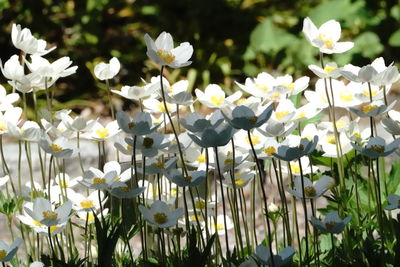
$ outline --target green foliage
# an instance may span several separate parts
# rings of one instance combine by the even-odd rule
[[[0,213],[2,213],[8,217],[12,216],[14,214],[19,210],[22,208],[23,200],[21,197],[9,197],[5,196],[0,190]]]

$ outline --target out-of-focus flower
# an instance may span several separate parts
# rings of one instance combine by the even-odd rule
[[[204,180],[206,176],[206,172],[204,171],[190,171],[189,170],[188,175],[183,175],[181,170],[175,169],[173,169],[165,174],[166,178],[177,185],[182,187],[187,186],[196,186],[202,183]]]
[[[52,140],[46,135],[45,135],[40,138],[39,143],[40,146],[45,152],[50,154],[57,158],[69,158],[72,156],[73,152],[73,148],[69,144],[69,143],[68,139],[62,137],[58,138],[54,141],[50,141]]]
[[[393,101],[392,103],[387,106],[381,101],[379,99],[378,101],[374,101],[371,103],[367,103],[369,104],[362,105],[360,109],[349,107],[349,110],[356,114],[358,116],[363,118],[364,117],[375,117],[379,115],[383,114],[389,111],[396,105],[397,101]]]
[[[324,68],[322,68],[316,65],[309,65],[308,68],[316,75],[320,78],[322,79],[325,78],[333,78],[335,79],[340,77],[341,76],[340,69],[335,62],[330,62],[326,64]]]
[[[341,232],[350,221],[352,217],[351,215],[348,216],[342,220],[339,216],[337,211],[332,211],[334,212],[329,212],[326,216],[323,221],[321,221],[317,219],[313,216],[311,216],[311,221],[312,225],[322,232],[325,233],[337,234]]]
[[[280,145],[277,152],[277,153],[272,154],[277,158],[286,161],[291,161],[295,159],[301,158],[303,156],[311,153],[316,148],[318,141],[318,136],[313,136],[315,137],[311,140],[310,140],[306,138],[301,139],[300,143],[298,146],[292,147],[288,145]]]
[[[334,20],[330,20],[321,25],[318,29],[313,22],[307,16],[303,23],[303,31],[307,39],[311,44],[313,46],[319,48],[320,52],[326,54],[341,53],[345,52],[349,50],[354,46],[354,42],[337,42],[340,38],[341,32],[341,27],[339,23]]]
[[[38,197],[35,201],[32,209],[25,207],[24,208],[27,214],[32,217],[36,221],[49,227],[64,223],[68,221],[70,217],[70,213],[72,208],[72,202],[68,201],[63,204],[55,209],[53,205],[46,199]]]
[[[114,57],[109,61],[109,63],[108,64],[103,62],[97,64],[94,69],[94,73],[96,77],[100,80],[108,80],[113,78],[117,75],[120,70],[120,63],[118,59]]]
[[[225,123],[222,123],[216,127],[206,127],[202,132],[200,137],[197,136],[192,134],[188,134],[193,141],[195,143],[200,146],[204,148],[213,147],[217,147],[226,145],[229,142],[235,131],[229,124]]]
[[[226,97],[225,93],[219,85],[215,84],[210,84],[205,88],[204,92],[198,89],[194,90],[197,97],[199,102],[200,102],[204,105],[211,108],[220,108],[222,107],[231,105],[236,101],[242,96],[242,92],[238,91],[228,97]]]
[[[262,111],[260,115],[256,116],[253,110],[245,106],[240,105],[234,108],[232,112],[228,113],[229,114],[222,113],[230,125],[234,128],[238,129],[242,129],[248,131],[254,128],[258,128],[267,121],[270,117],[272,113],[272,106],[267,107]]]
[[[116,117],[119,127],[125,132],[132,135],[145,135],[153,133],[161,124],[160,124],[153,126],[152,121],[152,119],[149,113],[145,112],[141,112],[137,113],[133,119],[131,120],[126,112],[118,111]]]
[[[381,137],[377,136],[376,137],[372,137],[368,140],[367,144],[363,147],[359,146],[355,143],[351,143],[354,149],[355,149],[360,152],[364,155],[372,159],[375,159],[379,157],[383,157],[387,156],[395,151],[399,146],[400,142],[400,138],[398,138],[393,141],[389,144],[386,144],[386,140]]]
[[[44,79],[47,79],[47,83],[51,84],[55,82],[59,78],[68,76],[76,72],[78,67],[74,66],[70,67],[72,63],[69,57],[63,57],[51,63],[46,59],[38,55],[31,55],[31,62],[26,60],[26,64],[32,73],[34,73]]]
[[[0,59],[0,66],[2,73],[4,77],[10,80],[19,80],[23,78],[24,74],[24,69],[22,65],[20,64],[19,57],[18,55],[13,55],[4,63],[4,67]]]
[[[319,197],[333,184],[333,180],[331,177],[327,176],[324,175],[314,183],[312,183],[309,179],[305,177],[301,178],[302,177],[296,177],[294,182],[295,188],[294,190],[288,189],[286,190],[290,193],[298,198],[302,199],[303,197],[303,191],[301,179],[305,180],[304,181],[304,198],[307,199],[314,199]]]
[[[0,262],[7,262],[11,260],[12,258],[16,253],[19,247],[22,243],[22,239],[18,238],[9,246],[5,243],[6,242],[0,241]]]
[[[143,216],[145,220],[151,224],[156,226],[160,228],[166,228],[171,227],[177,224],[178,218],[182,216],[184,212],[182,208],[180,208],[170,211],[168,204],[162,201],[155,201],[149,209],[142,205],[139,206],[139,209]]]
[[[112,137],[116,135],[120,130],[118,124],[119,123],[115,120],[110,122],[104,127],[103,125],[96,121],[93,126],[93,127],[90,128],[88,132],[85,132],[81,137],[96,141],[103,141]]]
[[[147,56],[151,59],[157,64],[164,66],[168,66],[174,68],[184,67],[190,65],[192,61],[188,61],[191,57],[193,53],[193,47],[187,42],[181,43],[178,47],[174,48],[173,38],[170,34],[166,32],[162,32],[155,41],[147,34],[144,37],[147,47]]]
[[[31,33],[31,31],[27,28],[23,28],[22,30],[20,25],[13,24],[12,29],[11,35],[12,39],[12,42],[15,47],[23,51],[24,53],[29,54],[44,55],[50,52],[56,48],[57,47],[53,47],[47,50],[46,49],[47,44],[46,41],[40,39],[36,39]]]
[[[395,194],[391,194],[387,196],[387,200],[389,203],[389,205],[385,206],[384,209],[389,211],[400,208],[400,196]]]
[[[295,249],[293,247],[289,246],[283,249],[278,253],[280,254],[273,255],[271,259],[271,256],[270,249],[262,245],[260,245],[256,247],[256,251],[255,255],[258,260],[262,262],[261,263],[270,266],[273,258],[274,266],[278,267],[283,266],[284,266],[289,263],[295,253]]]

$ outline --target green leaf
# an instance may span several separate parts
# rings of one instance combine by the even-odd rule
[[[376,33],[367,31],[359,35],[354,41],[355,45],[354,46],[355,51],[360,52],[362,56],[366,57],[367,58],[374,58],[380,54],[384,49],[383,45],[382,45],[378,36]]]
[[[395,31],[390,37],[389,40],[389,45],[393,46],[394,47],[399,47],[400,45],[400,30]]]
[[[337,20],[345,19],[355,14],[360,8],[364,4],[359,2],[353,3],[349,0],[337,0],[335,1],[327,1],[320,4],[313,9],[309,14],[309,16],[314,23],[319,27],[323,23],[327,21],[332,19]]]
[[[293,35],[282,29],[274,25],[270,19],[265,19],[264,22],[256,26],[256,27],[252,32],[250,36],[250,46],[256,51],[260,51],[266,53],[276,53],[292,43],[296,39]]]

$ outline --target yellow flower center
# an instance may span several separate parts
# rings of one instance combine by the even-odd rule
[[[161,169],[165,168],[164,167],[164,163],[159,161],[158,162],[152,163],[151,166],[160,168]]]
[[[60,227],[57,225],[53,225],[55,226],[50,226],[50,233],[52,233],[58,229]]]
[[[256,145],[260,143],[260,137],[255,135],[251,135],[251,140],[254,146],[255,145]],[[248,144],[250,144],[250,141],[247,135],[245,139]]]
[[[256,116],[251,116],[253,117],[249,117],[248,120],[251,124],[256,124],[256,123],[258,119],[258,117]]]
[[[316,191],[314,187],[312,186],[306,186],[304,189],[304,193],[306,197],[312,197],[316,196]]]
[[[353,95],[350,93],[345,91],[341,91],[343,92],[340,92],[339,97],[342,101],[347,102],[349,102],[353,100]]]
[[[101,129],[97,129],[95,132],[99,138],[106,138],[109,134],[109,132],[107,128],[99,128]]]
[[[239,105],[243,104],[246,100],[245,98],[241,98],[235,102],[237,103],[235,104]]]
[[[35,220],[32,220],[32,221],[34,225],[39,227],[42,226],[43,226],[43,224]]]
[[[327,74],[331,73],[332,71],[337,69],[337,67],[333,66],[326,66],[324,69],[324,73]]]
[[[58,184],[59,182],[59,186],[63,188],[67,188],[69,183],[68,184],[68,180],[64,178],[60,178]]]
[[[324,46],[328,48],[329,49],[331,49],[333,47],[334,43],[332,38],[328,37],[324,34],[320,33],[318,36],[319,39],[323,42]]]
[[[200,163],[205,163],[206,162],[206,158],[204,154],[200,154],[202,155],[198,156],[196,160]]]
[[[336,222],[332,221],[329,221],[325,223],[325,225],[327,229],[327,230],[331,230],[336,226]]]
[[[5,120],[1,119],[3,120],[0,120],[0,131],[4,131],[8,128],[6,128],[6,124]]]
[[[346,122],[342,120],[338,120],[336,123],[336,127],[338,128],[342,128],[342,127],[346,126]]]
[[[217,230],[217,231],[221,231],[224,230],[224,224],[221,222],[217,222],[216,224],[214,223],[212,224],[213,228]]]
[[[235,185],[241,186],[244,185],[244,180],[241,178],[235,178]]]
[[[96,177],[94,178],[93,179],[93,184],[102,184],[106,183],[106,179],[104,178]]]
[[[88,213],[87,219],[88,223],[94,222],[95,217],[94,217],[93,213],[89,212],[91,213]]]
[[[294,90],[295,88],[295,84],[294,83],[286,84],[285,83],[281,85],[283,86],[290,90]]]
[[[220,95],[213,95],[215,96],[211,96],[211,102],[213,105],[218,106],[222,105],[222,104],[224,101],[224,96]]]
[[[368,97],[370,97],[370,93],[368,89],[364,89],[366,90],[363,90],[363,94]],[[373,97],[379,92],[376,90],[372,89],[371,92],[372,97]]]
[[[264,149],[264,153],[269,156],[272,156],[273,153],[276,153],[276,148],[272,146],[270,146]]]
[[[50,147],[54,150],[52,151],[58,152],[62,150],[62,147],[61,147],[56,144],[51,144]]]
[[[92,200],[84,200],[80,202],[81,207],[85,209],[90,209],[94,208],[94,201]]]
[[[330,144],[336,144],[336,140],[335,136],[327,136],[326,138],[326,142]]]
[[[206,205],[205,201],[201,200],[197,200],[195,203],[195,208],[198,209],[205,209]]]
[[[300,167],[299,163],[290,163],[290,167],[293,173],[297,174],[300,173]]]
[[[306,117],[306,115],[304,111],[301,111],[296,118],[297,119],[301,119],[305,117]]]
[[[224,161],[224,165],[227,165],[233,163],[233,159],[231,158],[226,158]]]
[[[385,147],[380,145],[372,145],[371,147],[371,151],[372,150],[375,152],[379,153],[383,153],[385,151]]]
[[[163,224],[167,222],[168,218],[166,214],[161,212],[157,213],[156,212],[153,216],[154,220],[157,224]]]
[[[266,85],[261,84],[257,83],[255,85],[257,89],[261,89],[260,90],[265,92],[269,90],[269,87]]]
[[[131,145],[127,145],[126,148],[128,150],[132,150],[133,148]]]
[[[57,213],[50,210],[46,210],[48,211],[43,211],[42,214],[43,218],[48,219],[57,219],[58,215]]]
[[[157,51],[158,56],[164,61],[168,64],[174,61],[175,57],[171,52],[166,50],[161,50],[161,49]]]
[[[281,120],[290,113],[288,112],[290,111],[282,111],[278,112],[275,112],[275,115],[276,119]]]
[[[268,97],[272,100],[275,100],[280,98],[281,94],[277,92],[272,94]]]
[[[123,186],[119,187],[119,189],[126,193],[130,192],[129,191],[129,187],[127,186]]]
[[[375,105],[366,105],[362,107],[362,111],[365,113],[367,113],[377,108],[379,106]]]
[[[3,260],[7,255],[7,251],[5,250],[0,250],[0,260]]]
[[[148,149],[149,149],[153,146],[154,142],[154,140],[152,138],[146,137],[143,139],[143,146]]]
[[[166,112],[165,106],[163,102],[159,102],[157,106],[157,109],[161,112]],[[170,107],[167,102],[167,108],[169,109]]]
[[[136,124],[133,122],[129,122],[128,124],[128,128],[131,129],[134,127],[135,127]]]
[[[192,180],[192,176],[188,175],[189,176],[184,176],[183,178],[185,182],[190,183]]]

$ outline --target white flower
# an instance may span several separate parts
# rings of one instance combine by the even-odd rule
[[[241,97],[242,93],[239,91],[236,92],[232,95],[228,97],[225,97],[225,93],[218,84],[211,84],[206,87],[204,92],[198,89],[195,90],[195,93],[199,101],[204,105],[211,108],[220,108],[229,105],[231,105]]]
[[[46,199],[38,197],[35,201],[32,208],[24,207],[24,209],[28,215],[38,222],[47,226],[53,226],[67,222],[69,219],[72,206],[72,202],[68,201],[62,205],[55,209],[53,205]]]
[[[170,211],[168,204],[162,201],[157,201],[152,204],[150,209],[149,209],[142,205],[139,206],[139,209],[143,216],[145,220],[151,224],[161,228],[166,228],[171,227],[177,224],[178,218],[182,216],[184,212],[182,208],[180,208]]]
[[[23,51],[24,53],[29,54],[45,55],[55,49],[57,47],[53,47],[47,50],[46,49],[47,44],[46,41],[40,39],[36,39],[31,33],[31,31],[27,28],[23,28],[22,30],[20,25],[13,24],[12,28],[12,32],[11,34],[13,45],[17,48]]]
[[[308,68],[316,75],[320,78],[337,78],[341,76],[340,69],[335,62],[328,62],[323,69],[320,67],[316,65],[309,65]]]
[[[36,122],[32,121],[25,121],[23,125],[20,127],[10,122],[7,122],[7,128],[9,132],[9,134],[18,140],[36,142],[40,139],[41,135],[41,131],[40,127]]]
[[[72,63],[69,57],[63,57],[51,63],[46,59],[38,55],[31,55],[31,62],[26,61],[26,63],[31,72],[36,74],[53,82],[59,78],[68,76],[76,72],[77,66],[69,67]]]
[[[13,103],[14,103],[19,100],[19,95],[16,93],[7,94],[6,90],[5,89],[1,84],[0,86],[0,111],[4,111],[8,109],[13,107]]]
[[[303,26],[303,31],[308,41],[315,47],[319,48],[320,52],[326,54],[341,53],[345,52],[349,50],[354,46],[354,42],[338,42],[341,34],[341,27],[339,23],[334,20],[330,20],[321,25],[318,29],[311,20],[307,17],[304,21]]]
[[[0,177],[0,188],[6,184],[10,179],[8,175],[7,175],[3,177]]]
[[[20,80],[24,75],[24,69],[22,65],[20,64],[19,57],[18,55],[14,55],[4,63],[4,67],[0,59],[0,67],[4,77],[10,80]]]
[[[162,32],[155,41],[147,34],[144,37],[147,47],[147,56],[158,64],[164,66],[166,65],[173,68],[185,67],[191,64],[191,61],[188,61],[191,57],[193,53],[193,47],[187,42],[181,43],[178,47],[174,48],[173,37],[168,33]]]
[[[118,122],[115,120],[110,122],[104,127],[103,125],[96,121],[93,126],[94,127],[91,127],[90,131],[85,133],[82,137],[92,140],[99,141],[103,141],[112,137],[118,133],[119,133],[120,129],[119,130]]]
[[[275,78],[269,74],[265,72],[261,72],[263,73],[258,74],[256,78],[246,78],[245,83],[244,85],[243,85],[239,83],[235,82],[242,90],[256,97],[266,98],[267,97],[267,93],[272,89],[275,84]]]
[[[109,63],[108,64],[103,62],[100,63],[95,66],[94,71],[95,76],[100,80],[107,80],[111,79],[117,75],[120,70],[120,63],[118,59],[114,57],[109,61]]]

